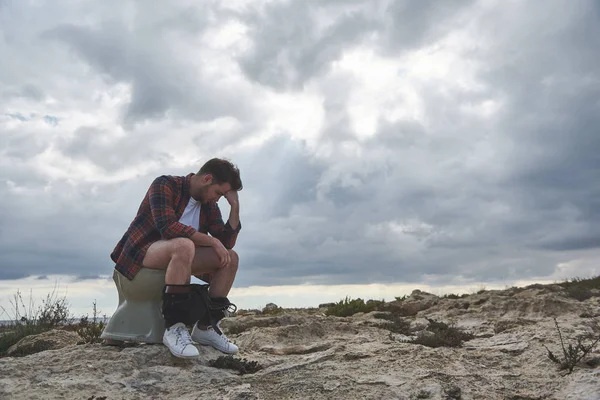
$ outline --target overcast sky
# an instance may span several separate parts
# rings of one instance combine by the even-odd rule
[[[240,195],[242,228],[236,248],[242,260],[236,286],[306,285],[487,282],[492,284],[562,276],[588,276],[600,273],[600,2],[592,0],[500,1],[303,0],[291,1],[170,1],[78,0],[0,0],[0,264],[0,279],[5,286],[12,281],[60,275],[82,282],[112,275],[110,253],[133,218],[147,187],[157,175],[194,173],[209,157],[227,157],[240,166],[244,187]]]

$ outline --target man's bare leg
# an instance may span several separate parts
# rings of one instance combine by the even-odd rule
[[[148,250],[143,262],[143,267],[159,269],[166,269],[165,282],[167,286],[166,292],[189,291],[189,287],[183,286],[168,286],[172,285],[182,285],[189,284],[192,275],[199,276],[206,273],[213,273],[209,288],[209,296],[215,301],[219,302],[224,300],[224,305],[229,303],[227,296],[231,288],[237,272],[239,260],[237,253],[230,249],[230,262],[225,267],[221,267],[221,263],[215,251],[210,247],[202,247],[196,248],[191,240],[183,238],[169,240],[153,243]],[[192,330],[192,339],[196,342],[203,345],[209,345],[231,355],[239,350],[237,346],[229,341],[219,328],[217,320],[216,325],[209,325],[209,318],[197,321]]]
[[[162,310],[166,328],[163,337],[163,342],[174,356],[185,358],[196,358],[200,355],[185,325],[189,323],[189,308],[194,306],[188,302],[191,289],[189,285],[191,273],[191,266],[195,253],[195,247],[193,242],[186,238],[177,238],[175,239],[155,242],[149,247],[141,265],[147,268],[166,270],[165,277],[165,289],[163,295]]]
[[[239,262],[239,258],[237,254],[234,250],[229,250],[231,263],[224,267],[219,267],[220,262],[215,251],[212,248],[202,247],[196,249],[195,256],[191,266],[192,274],[198,276],[204,273],[213,273],[214,275],[210,283],[209,290],[210,297],[227,297],[235,279],[237,273]]]
[[[234,250],[229,250],[231,262],[226,266],[220,268],[220,262],[215,251],[209,247],[196,247],[192,241],[186,238],[177,238],[169,240],[163,240],[153,243],[148,250],[143,261],[143,267],[157,269],[166,269],[165,285],[180,285],[189,283],[192,275],[198,276],[207,273],[213,273],[214,276],[210,284],[209,293],[211,297],[227,297],[235,279],[240,259]]]

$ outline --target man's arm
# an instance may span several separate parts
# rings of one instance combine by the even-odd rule
[[[160,176],[153,181],[148,192],[151,214],[155,225],[160,232],[162,238],[167,240],[179,237],[186,237],[190,238],[198,232],[191,227],[181,223],[177,220],[173,204],[173,182],[166,176]]]
[[[220,210],[217,204],[210,204],[210,211],[208,231],[213,237],[217,239],[228,249],[232,249],[236,242],[238,234],[241,229],[241,224],[239,214],[240,207],[237,192],[231,191],[225,194],[226,199],[230,205],[230,213],[227,223],[223,222]]]
[[[225,196],[226,200],[230,203],[230,212],[228,222],[233,231],[236,231],[240,223],[239,211],[240,211],[238,192],[233,190],[226,193]]]

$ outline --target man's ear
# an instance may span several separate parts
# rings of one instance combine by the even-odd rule
[[[204,184],[208,185],[212,183],[213,178],[212,174],[207,174],[203,176],[202,181]]]

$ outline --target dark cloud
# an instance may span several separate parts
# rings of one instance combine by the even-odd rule
[[[36,101],[42,101],[45,97],[43,91],[38,87],[32,84],[23,84],[25,85],[14,87],[8,88],[0,92],[0,99],[11,100],[9,99],[20,98],[30,99]]]
[[[108,20],[95,27],[66,24],[60,25],[44,33],[44,38],[60,41],[68,45],[82,61],[88,64],[111,83],[131,83],[131,99],[125,112],[123,122],[124,126],[131,128],[137,123],[147,120],[162,120],[168,112],[192,120],[209,120],[219,117],[242,115],[247,112],[250,105],[247,101],[246,94],[227,86],[217,84],[215,80],[182,59],[182,55],[169,44],[168,28],[174,28],[172,18],[177,17],[169,14],[163,18],[151,21],[143,21],[149,10],[139,8],[140,20],[135,20],[132,27],[128,27],[124,22]],[[200,25],[193,26],[193,31],[202,30],[204,21],[199,21]]]
[[[249,200],[255,202],[256,206],[247,211],[256,212],[255,217],[270,218],[289,217],[295,206],[308,203],[315,199],[317,186],[325,167],[322,163],[314,158],[304,142],[299,140],[291,140],[288,136],[278,135],[269,139],[258,151],[243,156],[238,160],[244,184],[244,194],[250,197]]]
[[[384,24],[385,28],[382,33],[384,49],[388,51],[402,51],[428,45],[452,31],[468,21],[469,13],[475,4],[474,0],[455,2],[446,1],[434,2],[416,2],[407,0],[389,2],[385,11]]]
[[[240,64],[248,77],[262,84],[281,90],[298,90],[312,78],[324,74],[333,62],[338,61],[346,49],[364,44],[387,54],[405,51],[429,44],[443,36],[464,22],[465,17],[461,18],[462,12],[471,8],[475,1],[453,2],[417,2],[405,0],[392,2],[378,1],[329,1],[271,2],[258,12],[242,16],[251,29],[252,49],[240,59]]]
[[[474,279],[495,281],[518,276],[542,276],[552,274],[557,264],[578,257],[567,252],[600,247],[598,223],[598,174],[600,166],[598,128],[600,124],[597,60],[598,14],[584,8],[564,22],[560,2],[553,2],[556,31],[549,32],[539,28],[550,22],[546,13],[520,29],[511,29],[493,46],[474,54],[482,61],[493,60],[480,76],[486,88],[475,91],[469,88],[439,89],[432,83],[422,87],[427,125],[410,119],[393,122],[382,120],[375,135],[365,141],[354,139],[344,101],[335,95],[324,102],[327,119],[322,143],[352,144],[361,149],[361,157],[355,157],[334,146],[331,163],[321,174],[320,182],[327,181],[319,200],[307,199],[305,207],[297,207],[298,215],[281,224],[288,238],[279,238],[248,262],[262,266],[268,277],[256,277],[254,284],[265,278],[277,283],[299,283],[316,276],[316,281],[346,283],[386,281],[418,281],[425,274],[435,276],[467,276]],[[491,119],[465,114],[460,105],[477,104],[491,98],[501,102],[499,110]],[[483,16],[480,32],[493,32],[506,22],[501,18],[493,25]],[[310,218],[324,220],[313,231]],[[318,245],[330,239],[330,249]],[[529,15],[526,9],[519,9],[520,15]],[[333,82],[329,88],[344,86]],[[402,226],[385,225],[395,221]],[[489,10],[491,19],[497,10]]]
[[[42,8],[21,15],[20,23],[4,27],[0,50],[10,51],[12,67],[0,66],[0,128],[0,194],[6,214],[0,221],[0,280],[34,275],[68,274],[83,280],[109,276],[113,268],[108,256],[132,219],[151,181],[157,175],[196,172],[204,159],[226,155],[239,165],[245,185],[241,195],[243,228],[237,246],[242,261],[236,286],[283,284],[323,284],[432,281],[445,284],[473,280],[493,282],[553,275],[558,265],[598,250],[600,233],[599,138],[600,109],[600,30],[598,4],[590,0],[575,7],[564,1],[547,1],[543,10],[526,3],[445,2],[297,1],[234,9],[209,5],[189,8],[177,3],[164,12],[157,1],[116,14],[103,2],[92,19],[40,18]],[[335,64],[352,51],[363,48],[397,68],[380,91],[360,91],[377,74],[361,77]],[[306,96],[319,103],[321,114],[307,114],[319,131],[299,140],[297,129],[271,108],[283,94],[288,102]],[[213,34],[233,20],[249,31],[239,46],[218,50],[219,41],[234,40],[231,33]],[[425,49],[438,57],[412,71],[410,52]],[[375,132],[360,136],[354,123],[362,117],[377,120]],[[374,102],[372,112],[352,109],[360,101]]]
[[[104,184],[98,191],[98,185],[81,183],[75,185],[67,180],[57,180],[37,187],[25,182],[27,189],[23,194],[9,188],[0,187],[0,191],[7,213],[0,224],[0,279],[14,279],[41,274],[45,275],[64,274],[87,279],[91,277],[111,275],[113,264],[108,256],[131,221],[153,177],[149,176],[140,176],[135,181],[118,184]]]
[[[70,158],[82,161],[90,161],[107,172],[115,172],[126,168],[132,165],[137,165],[150,160],[154,162],[167,162],[171,156],[166,152],[155,149],[150,146],[142,147],[138,146],[141,140],[153,141],[154,137],[152,133],[136,131],[134,135],[123,136],[114,140],[107,140],[106,136],[110,133],[96,127],[81,127],[76,130],[72,137],[59,142],[58,147],[64,155]]]
[[[320,30],[314,25],[322,7],[327,8],[328,2],[318,3],[310,1],[308,2],[297,2],[271,3],[260,13],[251,16],[250,22],[253,47],[250,53],[240,59],[242,67],[249,77],[262,84],[281,89],[298,89],[310,78],[323,72],[327,69],[330,62],[339,58],[346,47],[351,43],[356,44],[361,41],[364,34],[374,29],[375,21],[370,20],[358,11],[341,13],[333,24]]]

